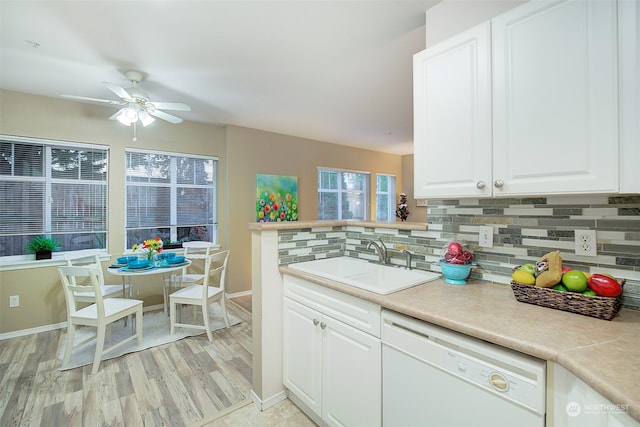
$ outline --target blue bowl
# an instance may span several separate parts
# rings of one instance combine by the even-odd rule
[[[176,256],[176,253],[172,252],[164,252],[160,254],[160,258],[163,259],[167,259],[172,258]]]
[[[131,269],[138,269],[148,267],[151,263],[147,260],[133,260],[135,261],[130,261],[128,264],[128,268]]]
[[[186,258],[183,256],[175,256],[171,257],[166,259],[166,260],[168,264],[180,264],[186,261]]]
[[[469,275],[473,264],[452,264],[444,262],[444,260],[440,260],[441,270],[444,277],[444,281],[447,283],[461,285],[466,285],[466,279]]]
[[[128,264],[129,262],[137,260],[139,258],[136,256],[125,256],[117,258],[117,263],[120,264]]]

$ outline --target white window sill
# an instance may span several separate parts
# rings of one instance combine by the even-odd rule
[[[96,253],[100,254],[101,261],[109,261],[112,255],[98,250],[84,250],[82,251],[52,253],[52,259],[42,260],[35,260],[35,255],[16,256],[0,258],[0,272],[5,271],[26,269],[52,267],[58,267],[66,264],[68,258],[77,258],[91,255]]]

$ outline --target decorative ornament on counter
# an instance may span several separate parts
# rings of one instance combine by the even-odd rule
[[[396,211],[396,217],[400,218],[403,223],[407,219],[410,213],[407,208],[408,204],[407,203],[407,196],[405,193],[401,193],[400,196],[400,201],[398,205],[398,207]]]

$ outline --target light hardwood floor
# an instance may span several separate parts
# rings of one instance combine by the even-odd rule
[[[91,366],[59,372],[60,363],[57,356],[64,330],[51,331],[0,341],[0,426],[20,425],[25,426],[56,426],[151,425],[184,426],[215,417],[217,413],[247,400],[251,386],[251,314],[232,303],[228,305],[230,312],[242,320],[241,324],[214,332],[214,342],[210,344],[205,334],[102,362],[98,374],[90,375]]]

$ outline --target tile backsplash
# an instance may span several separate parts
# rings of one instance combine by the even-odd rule
[[[391,262],[404,266],[405,258],[401,250],[406,249],[413,253],[412,266],[419,269],[439,271],[438,260],[447,241],[458,240],[473,252],[478,266],[472,270],[472,277],[500,283],[509,283],[511,271],[514,266],[533,261],[550,251],[560,250],[564,264],[582,271],[608,273],[626,280],[623,296],[623,306],[640,310],[640,195],[622,196],[588,196],[555,196],[551,197],[442,200],[429,200],[427,211],[427,230],[402,230],[387,228],[353,226],[319,227],[279,231],[279,258],[281,264],[345,255],[373,260],[377,258],[373,250],[367,249],[367,240],[381,238],[390,250]],[[574,230],[597,230],[597,257],[577,256],[574,252]],[[491,226],[494,231],[492,248],[479,248],[478,243],[478,226]]]

